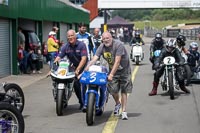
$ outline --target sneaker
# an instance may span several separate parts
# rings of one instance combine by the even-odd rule
[[[42,74],[42,72],[40,71],[36,71],[39,73],[37,74]]]
[[[119,115],[120,107],[121,109],[121,104],[120,103],[116,105],[115,104],[114,115]]]
[[[122,120],[128,120],[127,112],[122,112],[121,116]]]
[[[82,107],[82,112],[84,112],[85,114],[87,107],[85,106]]]
[[[31,72],[34,74],[37,72],[34,70]]]

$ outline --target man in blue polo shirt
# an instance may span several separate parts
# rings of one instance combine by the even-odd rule
[[[66,56],[73,65],[75,69],[76,80],[75,80],[74,84],[74,88],[75,92],[80,104],[80,108],[78,109],[82,109],[83,105],[83,102],[81,96],[81,90],[80,86],[81,86],[78,79],[77,78],[79,74],[83,71],[88,59],[87,60],[88,53],[87,55],[87,50],[86,45],[82,42],[77,40],[76,38],[76,34],[74,30],[69,30],[67,33],[68,44],[67,42],[62,48],[59,54],[54,61],[55,62],[59,61],[62,58]]]

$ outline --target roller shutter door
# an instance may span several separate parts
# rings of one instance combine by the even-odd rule
[[[9,27],[9,20],[3,19],[0,18],[0,33],[1,31],[0,38],[0,62],[1,60],[0,67],[0,78],[7,76],[11,74],[11,61],[10,46],[10,42],[9,44],[10,40]]]
[[[53,24],[53,23],[48,21],[44,21],[43,24],[43,41],[42,42],[46,41],[45,42],[47,41],[49,32],[52,30]]]
[[[60,40],[64,42],[65,44],[67,41],[67,36],[66,36],[68,29],[69,31],[69,26],[67,24],[61,23],[60,26]]]

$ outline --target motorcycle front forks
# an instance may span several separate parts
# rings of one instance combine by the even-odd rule
[[[165,91],[169,89],[169,84],[168,73],[169,69],[166,67],[164,73],[164,75],[161,81],[161,84],[164,91]],[[178,89],[177,90],[179,89],[176,78],[175,73],[176,70],[173,65],[171,69],[170,70],[171,72],[172,70],[173,80],[173,85],[174,89]]]

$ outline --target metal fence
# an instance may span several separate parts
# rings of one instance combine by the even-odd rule
[[[179,34],[181,34],[185,36],[186,36],[187,39],[194,40],[199,40],[200,38],[199,39],[200,35],[200,26],[199,28],[191,29],[166,29],[162,30],[154,29],[147,29],[149,30],[145,29],[144,32],[143,30],[144,36],[149,37],[154,37],[156,33],[160,32],[161,33],[163,34],[163,37],[175,37]]]

